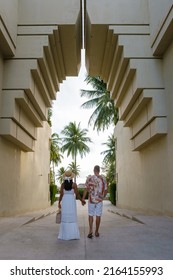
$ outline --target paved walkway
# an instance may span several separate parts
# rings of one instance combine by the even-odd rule
[[[15,260],[63,260],[67,259],[80,260],[141,260],[139,259],[148,260],[173,260],[173,218],[165,216],[146,215],[118,208],[114,206],[108,201],[104,201],[104,212],[100,229],[100,237],[89,239],[87,238],[88,230],[87,205],[83,207],[77,201],[79,226],[81,235],[81,240],[63,241],[57,239],[57,233],[60,227],[55,222],[55,213],[57,208],[57,204],[45,210],[36,212],[21,216],[5,218],[0,218],[0,260],[6,260],[10,259]]]

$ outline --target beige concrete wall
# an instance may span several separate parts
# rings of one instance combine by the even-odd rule
[[[162,86],[160,83],[160,90],[153,91],[152,103],[145,105],[145,110],[137,110],[134,121],[126,122],[128,127],[130,123],[130,128],[125,128],[126,120],[129,117],[126,117],[125,122],[119,122],[115,132],[117,139],[117,172],[118,176],[117,189],[117,205],[121,207],[140,210],[152,213],[153,212],[171,215],[173,215],[173,208],[172,204],[173,194],[173,179],[171,170],[173,154],[171,140],[172,142],[172,102],[171,98],[172,94],[172,80],[170,75],[173,56],[172,47],[170,43],[168,51],[166,45],[162,44],[162,40],[167,31],[166,26],[162,26],[168,15],[171,10],[171,1],[166,1],[160,5],[156,5],[156,1],[149,1],[150,27],[151,32],[150,36],[151,50],[155,53],[162,54],[160,62],[160,67],[161,75],[159,79],[157,71],[158,67],[149,74],[152,82],[156,79],[155,85],[159,88],[158,84],[162,79]],[[132,138],[142,125],[145,119],[148,118],[152,111],[153,111],[152,115],[168,116],[166,118],[167,133],[166,133],[165,137],[155,140],[153,139],[149,145],[145,146],[138,152],[133,152],[131,144],[128,139]],[[144,69],[144,65],[141,65],[144,71],[143,76],[147,77],[146,69]],[[140,136],[144,139],[146,137],[147,131],[144,130],[144,134]],[[120,103],[120,112],[124,112],[124,110]],[[136,103],[140,104],[140,100],[137,99]],[[158,32],[162,29],[162,30],[158,37]],[[152,42],[156,42],[154,48]],[[134,141],[141,141],[141,139],[137,139]],[[170,25],[170,20],[166,23]],[[126,102],[128,105],[128,100]]]
[[[3,53],[4,56],[13,56],[15,52],[17,35],[17,30],[18,10],[18,0],[10,0],[6,1],[1,1],[0,6],[0,48]]]
[[[1,88],[0,93],[0,109],[1,111],[2,103],[2,88],[3,74],[3,58],[0,52],[0,90]]]
[[[63,76],[64,80],[66,76],[77,76],[79,72],[80,68],[81,55],[80,52],[82,46],[81,31],[81,10],[80,12],[81,4],[81,0],[63,0],[65,1],[57,0],[32,0],[28,2],[28,0],[19,0],[19,16],[18,23],[28,27],[34,25],[42,25],[44,26],[43,30],[46,30],[46,26],[53,27],[55,28],[58,24],[58,35],[57,39],[58,41],[60,36],[61,46],[61,51],[63,56],[63,60],[65,71],[65,76]]]
[[[17,28],[18,16],[18,0],[10,0],[6,1],[1,1],[1,5],[0,9],[1,13],[1,20],[3,24],[7,29],[10,36],[14,44],[16,43]]]
[[[169,17],[172,18],[172,7],[173,5],[172,0],[163,0],[165,1],[159,0],[148,0],[149,10],[150,26],[151,44],[153,44],[157,37],[158,36],[159,38],[159,33],[160,33],[164,25],[165,20],[169,20]]]
[[[167,178],[165,178],[164,185],[164,208],[167,213],[171,213],[172,215],[172,210],[173,204],[172,206],[173,196],[173,174],[172,170],[173,164],[173,82],[172,75],[173,53],[173,43],[172,43],[167,50],[163,58],[163,67],[166,95],[166,105],[168,117],[167,126],[168,124],[168,133],[166,139],[165,151],[165,155],[167,160],[167,164],[166,166],[162,165],[163,168],[162,173],[165,168],[167,172]]]
[[[116,151],[117,159],[117,175],[118,179],[117,184],[117,204],[119,207],[144,211],[149,213],[168,214],[167,207],[166,207],[168,199],[172,194],[172,191],[167,192],[168,185],[171,190],[171,186],[169,180],[169,172],[168,153],[166,149],[166,138],[162,138],[155,142],[154,142],[139,152],[133,152],[132,149],[131,142],[128,140],[131,134],[130,129],[128,128],[124,128],[122,122],[119,122],[115,130],[115,134],[117,138],[117,153]],[[169,208],[169,213],[170,215],[173,209]]]
[[[86,9],[92,24],[110,24],[114,25],[118,24],[148,24],[149,19],[148,8],[148,2],[144,0],[110,0],[98,0],[100,1],[94,0],[86,0]]]
[[[12,0],[9,0],[0,2],[0,22],[1,26],[0,33],[0,216],[5,216],[19,214],[28,211],[44,208],[50,205],[49,183],[50,161],[50,144],[51,130],[47,122],[48,110],[52,105],[52,100],[56,99],[56,94],[59,89],[60,83],[65,79],[67,75],[77,75],[80,68],[80,60],[82,40],[81,39],[81,21],[80,0],[67,0],[63,1],[47,0],[22,1]]]
[[[171,67],[173,56],[172,34],[173,30],[173,8],[172,1],[167,0],[165,1],[150,0],[146,1],[125,0],[94,1],[86,0],[86,8],[88,13],[86,19],[86,53],[87,69],[91,75],[100,75],[107,84],[115,103],[119,108],[120,120],[115,129],[115,136],[117,140],[117,206],[149,212],[153,212],[173,215],[173,181],[171,169],[173,165],[172,134],[172,88]]]
[[[19,2],[19,16],[18,23],[21,24],[31,24],[32,22],[32,25],[45,23],[45,25],[51,25],[57,23],[60,25],[71,25],[76,23],[79,14],[80,8],[80,0],[49,0],[51,1],[45,0],[18,0]]]
[[[18,214],[29,211],[38,209],[45,208],[50,205],[49,184],[49,158],[50,160],[49,146],[50,128],[45,121],[44,127],[39,129],[38,130],[38,137],[35,146],[35,152],[28,153],[21,151],[21,149],[14,144],[1,137],[0,140],[0,153],[1,157],[0,164],[0,191],[1,195],[0,200],[0,216],[5,216]]]

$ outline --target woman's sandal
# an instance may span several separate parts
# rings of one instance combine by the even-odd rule
[[[91,234],[90,232],[87,237],[90,238],[94,237],[93,236],[92,232]]]
[[[95,236],[98,237],[99,237],[99,233],[97,232],[95,232]]]

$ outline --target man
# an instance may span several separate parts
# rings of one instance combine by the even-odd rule
[[[107,185],[106,181],[104,177],[100,175],[100,168],[97,164],[94,168],[94,175],[88,177],[85,184],[85,189],[83,194],[82,201],[85,202],[85,198],[88,191],[89,192],[88,203],[88,211],[89,231],[88,238],[92,238],[93,236],[93,221],[95,214],[96,216],[96,225],[95,236],[99,238],[99,230],[101,219],[103,204],[103,198],[106,196],[107,192]]]

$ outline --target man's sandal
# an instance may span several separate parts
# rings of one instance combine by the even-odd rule
[[[94,237],[93,236],[92,232],[91,234],[90,232],[87,237],[90,238]]]

